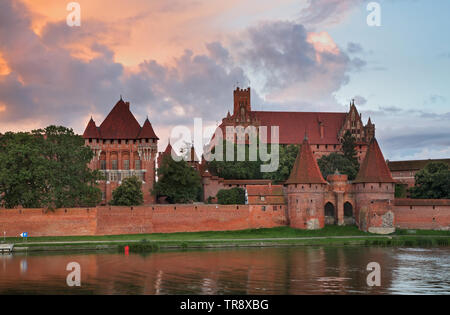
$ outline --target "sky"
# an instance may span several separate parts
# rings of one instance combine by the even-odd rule
[[[369,26],[367,22],[369,0],[359,0],[79,0],[81,11],[81,27],[70,27],[66,24],[68,0],[0,0],[0,132],[31,130],[53,124],[68,126],[81,135],[92,115],[98,126],[121,97],[130,102],[132,111],[142,125],[147,115],[159,137],[162,152],[173,127],[183,125],[192,128],[195,117],[201,117],[205,126],[215,127],[232,107],[232,91],[236,86],[252,88],[252,107],[256,110],[348,112],[350,99],[354,99],[365,123],[370,116],[376,127],[376,135],[386,159],[394,160],[450,158],[450,38],[447,33],[450,28],[450,0],[379,0],[381,26]]]

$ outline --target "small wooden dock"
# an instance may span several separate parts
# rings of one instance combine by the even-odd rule
[[[2,254],[6,252],[7,253],[11,253],[13,251],[14,245],[15,244],[0,244],[0,251]]]

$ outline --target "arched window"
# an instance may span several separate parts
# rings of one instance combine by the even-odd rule
[[[325,206],[325,216],[332,217],[336,216],[335,215],[335,209],[334,205],[330,202],[328,202]]]
[[[345,202],[344,205],[344,216],[347,217],[353,217],[353,207],[351,203],[349,202]]]
[[[118,157],[117,152],[116,154],[115,152],[111,154],[111,169],[114,170],[118,170]]]
[[[102,170],[106,170],[106,153],[104,152],[103,151],[100,155],[100,169]]]
[[[130,168],[130,156],[129,152],[123,152],[122,155],[122,164],[123,170],[129,170]]]

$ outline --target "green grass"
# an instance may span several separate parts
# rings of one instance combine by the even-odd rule
[[[145,239],[151,241],[180,240],[197,240],[220,239],[239,239],[272,238],[316,237],[333,236],[366,236],[372,234],[360,231],[356,226],[327,226],[323,229],[319,230],[301,230],[288,227],[280,227],[268,229],[259,229],[232,231],[216,231],[202,232],[155,234],[118,235],[106,236],[72,236],[50,237],[28,237],[27,243],[37,242],[73,241],[105,241],[112,240],[116,241],[123,240],[141,240]],[[7,241],[16,243],[25,241],[21,238],[18,237],[14,238],[7,238]]]
[[[314,245],[355,245],[378,246],[450,246],[450,231],[398,230],[390,236],[379,236],[361,231],[355,226],[326,226],[323,230],[302,230],[285,227],[281,227],[269,229],[262,229],[230,231],[156,234],[98,236],[35,237],[28,238],[26,245],[22,238],[7,238],[7,242],[25,244],[18,246],[34,249],[48,250],[50,246],[60,250],[67,250],[73,247],[80,250],[87,249],[98,249],[104,247],[118,248],[122,253],[127,244],[132,252],[152,252],[164,248],[176,248],[180,249],[195,248],[252,246],[291,246]],[[293,239],[296,238],[307,238],[322,237],[321,239]],[[80,243],[85,241],[94,242],[90,244]],[[74,242],[58,244],[53,242]],[[100,241],[105,243],[94,243]]]

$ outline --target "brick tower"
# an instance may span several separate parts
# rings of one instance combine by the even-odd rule
[[[325,224],[324,209],[324,194],[327,188],[327,183],[324,179],[320,171],[317,163],[311,150],[307,136],[305,136],[289,178],[286,182],[288,199],[288,208],[291,227],[302,229],[318,229],[323,228]]]
[[[376,202],[385,202],[386,206],[384,207],[386,210],[394,199],[395,193],[395,181],[392,177],[391,173],[386,163],[377,141],[374,137],[370,143],[366,156],[362,164],[359,172],[353,184],[354,188],[356,206],[355,217],[357,224],[360,225],[361,220],[360,216],[362,211],[363,212],[367,213]]]
[[[91,169],[100,170],[105,177],[105,180],[100,182],[100,188],[102,191],[102,204],[105,204],[112,199],[112,191],[118,187],[125,178],[135,176],[142,180],[142,187],[145,203],[154,203],[154,198],[149,191],[153,188],[155,180],[155,160],[157,153],[157,144],[159,139],[156,135],[148,118],[141,127],[130,110],[130,106],[129,102],[124,102],[121,98],[114,107],[101,125],[97,127],[93,119],[90,120],[83,135],[85,140],[85,144],[93,150],[95,155],[89,166]]]

